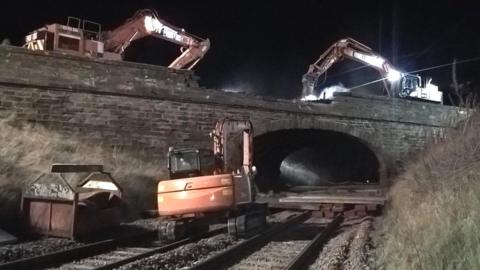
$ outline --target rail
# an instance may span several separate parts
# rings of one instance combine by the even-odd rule
[[[211,231],[205,235],[199,235],[183,239],[178,241],[149,248],[134,248],[140,244],[148,242],[152,243],[154,238],[157,236],[157,232],[144,233],[116,239],[109,239],[95,242],[76,247],[50,253],[28,258],[25,258],[0,264],[0,270],[13,269],[17,270],[36,269],[41,269],[49,267],[60,267],[75,261],[88,260],[89,258],[105,254],[105,253],[114,252],[117,248],[131,244],[133,245],[132,249],[143,250],[140,252],[132,252],[132,255],[122,259],[113,261],[97,267],[92,267],[92,269],[113,269],[137,260],[159,253],[165,252],[186,244],[211,235],[217,234],[225,230],[225,228],[215,230]]]
[[[233,246],[193,266],[188,269],[221,269],[225,268],[242,269],[263,269],[267,267],[278,268],[282,268],[290,270],[304,269],[314,262],[323,247],[336,231],[338,227],[343,220],[343,215],[339,215],[327,224],[323,223],[316,223],[304,222],[310,214],[310,212],[304,212],[283,223],[275,225],[268,230]],[[276,254],[281,250],[286,252],[281,255],[275,257],[270,254]],[[299,234],[309,238],[304,240],[297,238]],[[308,231],[313,232],[312,229],[317,232],[309,236]]]
[[[127,258],[94,268],[94,270],[107,270],[114,269],[127,264],[153,255],[158,253],[162,253],[176,248],[189,243],[193,242],[202,238],[209,237],[225,231],[225,228],[215,230],[211,231],[206,234],[187,238],[156,248],[128,257]]]
[[[338,228],[343,219],[343,215],[338,215],[333,221],[328,224],[326,228],[316,235],[314,239],[308,244],[286,268],[288,270],[294,270],[303,269],[307,266],[311,264],[318,255],[321,249],[331,237],[333,232]]]
[[[292,226],[301,222],[310,216],[311,212],[303,212],[284,222],[273,226],[265,231],[262,232],[237,244],[232,246],[224,251],[213,256],[197,264],[190,268],[190,270],[211,269],[219,269],[229,263],[233,256],[243,250],[247,250],[267,242],[276,235],[283,231],[287,230]]]

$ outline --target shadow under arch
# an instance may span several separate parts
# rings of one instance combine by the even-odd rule
[[[375,183],[380,184],[385,177],[385,166],[383,160],[364,140],[342,132],[320,129],[286,129],[263,133],[254,138],[254,164],[257,168],[256,184],[260,192],[279,192],[302,188],[306,189],[317,186],[330,185]]]

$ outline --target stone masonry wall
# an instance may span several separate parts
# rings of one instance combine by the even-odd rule
[[[455,126],[467,113],[456,108],[427,103],[381,97],[349,95],[338,96],[332,104],[310,103],[295,101],[271,99],[199,88],[193,73],[188,71],[179,71],[148,65],[124,62],[103,61],[62,55],[54,53],[30,52],[20,48],[0,46],[0,117],[9,117],[13,112],[18,119],[40,124],[67,136],[75,134],[113,146],[120,146],[146,152],[159,162],[159,168],[163,168],[165,154],[169,145],[193,145],[210,148],[209,134],[217,120],[225,116],[248,117],[253,121],[256,135],[282,129],[327,129],[343,132],[361,139],[375,152],[385,167],[387,174],[393,173],[411,154],[420,151],[428,139],[442,136],[444,129]]]

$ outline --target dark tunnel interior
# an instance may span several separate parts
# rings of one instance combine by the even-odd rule
[[[267,133],[254,138],[254,164],[257,168],[256,184],[260,192],[278,192],[299,189],[313,189],[317,186],[347,184],[378,183],[380,178],[380,164],[375,154],[359,139],[346,134],[327,130],[299,129],[295,130],[284,130]]]

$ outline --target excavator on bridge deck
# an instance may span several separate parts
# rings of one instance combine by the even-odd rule
[[[393,97],[417,99],[427,101],[441,103],[443,98],[442,92],[438,91],[438,86],[431,83],[431,79],[424,80],[419,76],[402,72],[391,64],[388,60],[379,55],[369,47],[351,38],[344,38],[331,45],[314,63],[310,65],[307,73],[303,75],[302,80],[303,87],[302,94],[303,99],[308,99],[312,97],[318,98],[314,94],[320,78],[332,65],[344,59],[349,59],[374,68],[380,73],[384,86],[387,95]],[[319,99],[328,99],[332,96],[326,93],[320,93]]]
[[[34,31],[25,37],[25,42],[24,47],[33,50],[40,50],[57,51],[73,55],[77,55],[100,58],[111,60],[122,60],[126,48],[134,41],[148,36],[152,36],[158,38],[174,43],[181,46],[181,55],[176,58],[168,67],[175,69],[191,69],[200,61],[210,48],[210,43],[209,39],[203,39],[188,33],[184,30],[171,25],[160,19],[156,12],[152,10],[138,10],[133,17],[129,19],[123,24],[111,31],[102,31],[102,26],[98,23],[69,16],[66,25],[56,23],[47,25]]]

